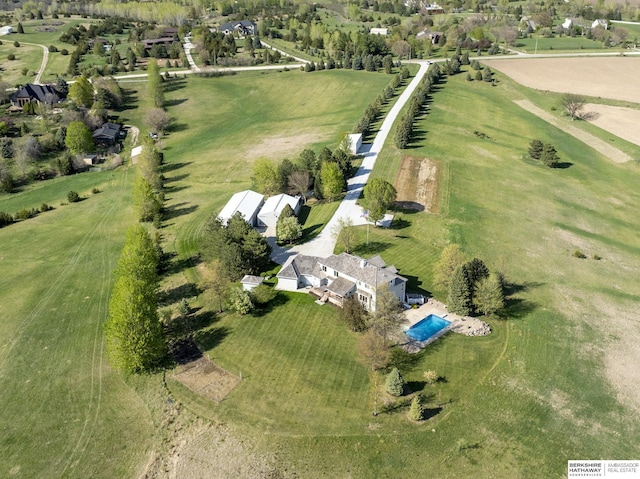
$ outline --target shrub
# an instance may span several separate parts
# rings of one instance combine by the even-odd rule
[[[56,46],[54,45],[50,45],[48,48],[49,52],[57,52],[58,50]]]
[[[386,391],[393,396],[401,396],[404,391],[404,386],[405,382],[397,368],[393,368],[391,372],[387,376],[385,384]]]
[[[47,204],[48,203],[43,203],[40,207],[40,212],[43,213],[47,211],[53,210],[53,207]]]
[[[12,215],[8,213],[0,211],[0,228],[11,224],[15,221]]]
[[[67,199],[69,203],[74,203],[80,201],[80,197],[78,193],[75,191],[72,190],[67,193]]]
[[[91,192],[93,193],[91,194],[96,194],[100,193],[100,189],[97,188],[97,187],[93,187]]]
[[[20,43],[18,41],[14,41],[13,45],[17,48],[20,47]]]
[[[16,214],[15,217],[16,220],[26,220],[35,216],[38,214],[38,210],[34,209],[21,208]]]
[[[593,254],[592,259],[597,261],[602,259],[602,257],[597,254]]]
[[[422,399],[420,395],[416,395],[412,400],[409,412],[409,416],[411,420],[418,421],[422,421],[424,414],[424,407],[422,403]]]
[[[29,72],[28,68],[24,68],[21,70],[21,74],[24,76],[26,76]]]
[[[69,54],[69,51],[66,49],[61,49],[60,51],[61,55],[64,55],[65,56]]]
[[[574,251],[573,256],[580,259],[585,259],[587,256],[580,250],[578,249]]]
[[[427,384],[433,384],[438,381],[439,377],[439,376],[436,371],[430,370],[428,370],[423,373],[423,376]]]
[[[9,54],[7,57],[7,59],[11,61],[15,60],[15,55],[13,54]]]
[[[273,300],[278,293],[271,287],[265,284],[261,284],[255,287],[251,293],[251,297],[254,303],[258,305],[266,304]]]

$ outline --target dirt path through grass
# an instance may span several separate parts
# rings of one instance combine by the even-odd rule
[[[546,112],[542,109],[536,106],[530,100],[515,100],[514,103],[565,132],[581,141],[616,163],[624,163],[633,160],[630,156],[594,136],[567,123],[559,120],[554,116]]]
[[[23,44],[28,45],[37,46],[43,49],[43,59],[34,81],[34,84],[40,84],[40,80],[45,69],[48,61],[48,57],[49,53],[48,48],[44,45],[32,43],[23,42]]]

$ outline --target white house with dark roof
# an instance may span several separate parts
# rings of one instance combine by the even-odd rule
[[[247,20],[239,20],[241,21],[228,22],[221,25],[218,29],[218,31],[228,35],[236,33],[241,36],[248,35],[255,35],[257,28],[255,23],[251,21]]]
[[[288,204],[291,208],[296,216],[299,212],[301,207],[301,197],[299,196],[294,197],[286,194],[277,194],[279,195],[272,196],[268,198],[258,213],[258,218],[261,223],[268,227],[275,227],[278,219],[284,209]]]
[[[250,275],[245,275],[241,280],[242,287],[244,291],[251,291],[255,288],[263,283],[264,278],[258,276]]]
[[[277,289],[292,291],[298,291],[310,287],[315,289],[322,294],[322,298],[341,307],[345,298],[354,296],[370,311],[375,312],[377,290],[385,285],[397,296],[399,301],[405,301],[407,279],[397,274],[397,269],[392,266],[387,266],[380,256],[374,256],[368,260],[347,253],[322,258],[299,254],[289,259],[277,275],[278,281]]]
[[[608,23],[606,19],[595,19],[592,24],[591,27],[593,28],[602,27],[606,30],[608,30]]]
[[[264,203],[264,196],[261,194],[251,190],[246,190],[234,194],[224,207],[218,216],[222,223],[226,225],[229,219],[237,213],[239,212],[248,223],[253,226],[256,226],[257,220],[257,215]]]

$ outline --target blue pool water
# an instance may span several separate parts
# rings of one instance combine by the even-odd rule
[[[418,341],[425,341],[449,325],[451,322],[436,315],[430,314],[419,322],[414,325],[406,331],[407,336]]]

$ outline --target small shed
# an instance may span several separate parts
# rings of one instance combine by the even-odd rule
[[[263,283],[264,278],[256,276],[250,275],[245,275],[241,281],[242,287],[244,291],[252,291],[256,287]]]
[[[83,163],[86,165],[91,166],[95,165],[99,163],[99,156],[96,154],[85,154],[83,158]]]
[[[301,197],[299,196],[294,197],[286,194],[280,194],[268,198],[258,214],[258,218],[262,224],[268,227],[275,227],[278,219],[284,208],[288,205],[293,209],[295,216],[299,213],[301,206]]]
[[[375,35],[381,35],[385,36],[388,35],[388,28],[371,28],[370,30],[370,34]]]
[[[226,225],[229,219],[237,213],[240,213],[251,226],[256,226],[258,213],[264,202],[264,196],[261,194],[251,190],[246,190],[234,194],[224,207],[218,216],[219,219]]]
[[[12,26],[4,26],[0,27],[0,36],[3,36],[9,34],[14,33],[13,28]]]
[[[140,145],[131,149],[131,158],[132,164],[136,164],[138,159],[138,156],[142,153],[143,149],[143,145]]]
[[[348,139],[350,151],[353,155],[357,155],[362,145],[362,136],[361,132],[356,134],[350,134],[348,135]]]

